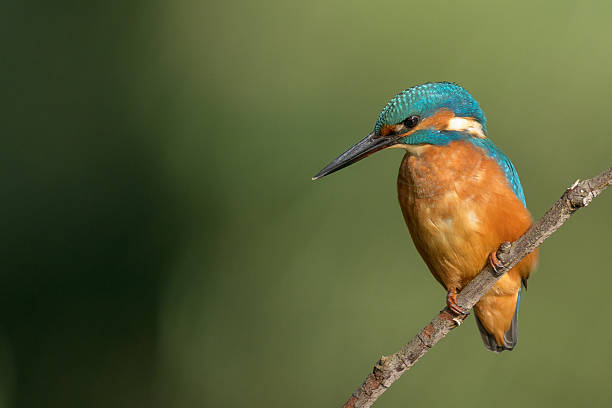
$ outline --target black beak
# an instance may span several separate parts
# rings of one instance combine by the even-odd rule
[[[367,136],[330,163],[311,179],[316,180],[350,165],[376,152],[397,143],[395,139],[380,136],[376,137],[374,131]]]

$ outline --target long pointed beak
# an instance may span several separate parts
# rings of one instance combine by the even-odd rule
[[[372,132],[337,158],[330,163],[311,179],[316,180],[350,165],[376,152],[394,144],[395,140],[390,138],[382,137],[375,138],[375,133]]]

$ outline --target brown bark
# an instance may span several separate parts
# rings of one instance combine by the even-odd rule
[[[497,257],[503,266],[496,271],[488,264],[458,295],[457,304],[466,310],[470,310],[500,277],[536,248],[553,233],[577,210],[586,206],[605,189],[612,184],[612,167],[597,176],[583,181],[577,181],[565,191],[559,200],[523,235],[512,243],[503,243],[497,251]],[[385,390],[389,387],[423,355],[454,328],[461,324],[466,319],[465,315],[455,315],[446,307],[407,344],[397,352],[389,356],[383,356],[375,365],[373,371],[343,406],[343,408],[353,408],[370,407]]]

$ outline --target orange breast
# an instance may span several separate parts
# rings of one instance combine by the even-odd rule
[[[417,249],[434,276],[446,288],[454,286],[460,289],[476,276],[486,263],[489,254],[497,249],[502,242],[515,240],[529,228],[532,222],[530,214],[513,192],[507,182],[504,174],[496,162],[478,148],[466,141],[455,141],[446,146],[427,145],[410,148],[404,158],[398,175],[398,191],[400,203],[405,220]],[[486,299],[488,295],[507,296],[516,303],[516,297],[521,284],[521,278],[526,279],[536,264],[538,253],[532,253],[502,278],[478,304],[483,306],[495,298]],[[509,313],[515,312],[513,307]],[[487,320],[485,315],[481,320]]]

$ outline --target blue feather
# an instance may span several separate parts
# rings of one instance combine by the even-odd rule
[[[470,138],[469,141],[475,145],[482,148],[487,152],[488,156],[494,158],[504,172],[507,181],[514,193],[521,201],[526,208],[526,203],[524,194],[518,174],[513,164],[507,156],[489,139],[480,139]]]
[[[442,145],[446,145],[452,141],[461,140],[467,141],[480,148],[490,157],[496,161],[504,173],[508,184],[516,196],[520,199],[524,206],[526,206],[525,198],[518,174],[514,166],[508,157],[489,139],[474,138],[468,134],[458,131],[446,131],[431,129],[425,129],[414,133],[407,137],[400,139],[401,143],[412,145],[425,144]]]
[[[478,103],[465,89],[458,85],[450,82],[436,82],[423,84],[404,90],[391,99],[382,110],[375,124],[374,133],[379,134],[384,126],[397,124],[413,114],[422,118],[429,117],[442,109],[447,109],[453,112],[456,117],[463,117],[472,118],[481,124],[483,131],[486,136],[486,119]],[[466,140],[483,149],[489,157],[495,159],[505,175],[508,183],[514,193],[526,207],[524,193],[516,170],[509,158],[487,138],[474,138],[468,134],[457,131],[450,131],[431,129],[423,129],[399,140],[402,143],[414,145],[421,144],[445,145],[454,140]]]
[[[460,117],[471,117],[477,120],[482,126],[486,134],[486,119],[477,101],[463,88],[456,84],[448,82],[440,82],[436,83],[427,83],[404,90],[391,99],[382,110],[376,122],[374,132],[379,135],[383,126],[399,123],[407,117],[413,115],[424,117],[430,116],[440,109],[448,109]]]

